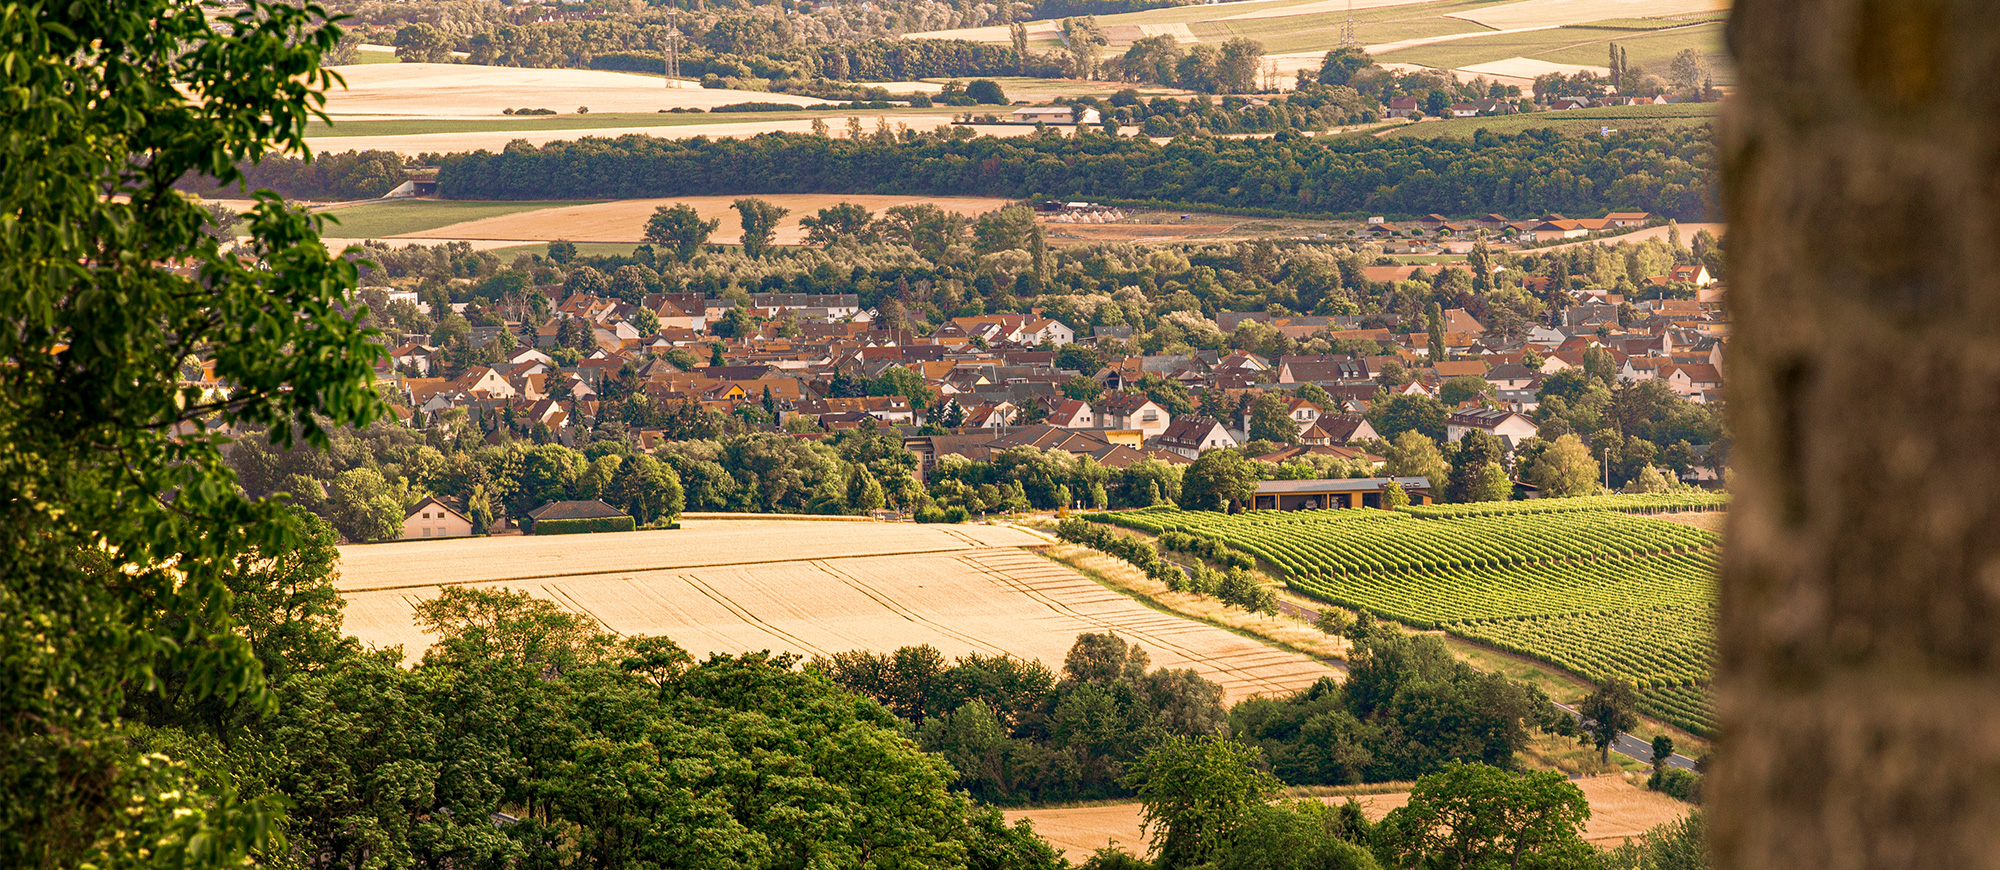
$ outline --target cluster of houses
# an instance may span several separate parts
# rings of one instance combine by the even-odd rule
[[[1539,102],[1542,107],[1551,111],[1624,106],[1676,104],[1682,100],[1675,94],[1643,95],[1630,95],[1610,93],[1587,96],[1550,96]],[[1452,119],[1516,114],[1521,111],[1521,103],[1506,99],[1481,99],[1453,102],[1437,116]],[[1407,95],[1390,98],[1384,114],[1392,118],[1409,118],[1425,112],[1425,97]]]
[[[1447,437],[1454,442],[1476,429],[1512,446],[1538,433],[1532,418],[1546,377],[1580,365],[1594,347],[1607,351],[1622,381],[1660,380],[1694,403],[1719,399],[1727,325],[1715,287],[1701,267],[1680,267],[1660,280],[1703,285],[1702,299],[1628,301],[1600,291],[1580,291],[1552,323],[1532,325],[1523,339],[1502,339],[1463,309],[1446,311],[1443,353],[1429,346],[1429,334],[1368,327],[1360,317],[1279,316],[1261,312],[1224,312],[1217,325],[1227,334],[1252,320],[1302,342],[1318,337],[1350,348],[1355,340],[1378,343],[1382,354],[1265,357],[1245,350],[1121,357],[1090,372],[1064,368],[1059,348],[1130,335],[1129,327],[1101,328],[1082,336],[1070,325],[1034,312],[957,318],[922,333],[883,325],[854,295],[755,294],[746,331],[724,339],[711,330],[735,303],[687,294],[653,294],[637,304],[587,295],[570,296],[542,323],[505,326],[524,338],[502,360],[443,377],[433,347],[414,342],[394,348],[392,370],[382,370],[404,422],[416,427],[470,422],[492,432],[496,420],[545,440],[571,444],[600,422],[601,398],[614,382],[623,395],[644,395],[669,408],[692,404],[728,415],[752,404],[769,414],[772,426],[808,439],[863,426],[896,431],[925,470],[949,455],[981,460],[1016,445],[1063,451],[1118,468],[1147,459],[1186,465],[1207,451],[1247,444],[1250,408],[1257,395],[1278,390],[1297,429],[1297,443],[1256,458],[1271,462],[1316,455],[1380,465],[1385,461],[1358,446],[1378,436],[1364,416],[1394,368],[1413,377],[1392,392],[1434,395],[1451,379],[1474,375],[1492,385],[1491,397],[1449,409]],[[1218,392],[1220,416],[1178,414],[1137,388],[1148,377],[1174,382],[1196,398]],[[419,507],[407,525],[412,537],[463,534],[470,524],[441,504]],[[847,395],[893,368],[905,369],[923,383],[924,397]],[[1372,281],[1399,281],[1441,266],[1375,266],[1366,275]],[[1088,401],[1065,395],[1064,383],[1077,375],[1095,380],[1102,393]],[[551,351],[581,338],[590,348],[571,364],[561,365]],[[653,450],[671,431],[640,427],[631,432],[641,449]],[[643,335],[632,324],[643,307],[660,326]],[[920,432],[924,422],[955,421],[946,435]],[[1329,397],[1318,403],[1297,395],[1309,383]],[[784,425],[800,416],[812,426]]]
[[[1498,214],[1490,214],[1466,220],[1453,220],[1435,213],[1412,221],[1392,222],[1380,217],[1372,217],[1350,235],[1357,238],[1382,242],[1386,253],[1417,253],[1440,250],[1462,253],[1478,240],[1487,239],[1502,243],[1547,243],[1584,238],[1593,233],[1628,231],[1665,221],[1649,212],[1612,212],[1601,218],[1572,218],[1554,213],[1535,218],[1517,219]]]

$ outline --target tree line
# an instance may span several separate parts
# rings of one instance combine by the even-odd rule
[[[921,195],[1045,196],[1201,205],[1300,214],[1445,214],[1593,212],[1612,205],[1690,220],[1708,216],[1713,174],[1711,130],[1691,130],[1647,130],[1595,138],[1566,138],[1548,130],[1480,136],[1476,142],[1367,137],[1305,138],[1285,135],[1252,140],[1178,139],[1163,145],[1143,139],[1047,134],[1017,138],[974,137],[965,129],[877,139],[836,139],[806,134],[774,134],[750,138],[664,140],[638,136],[557,142],[538,147],[517,141],[502,151],[452,154],[440,160],[441,195],[463,199],[643,198],[691,195],[775,193],[891,193]],[[1631,199],[1610,203],[1606,196],[1615,189]]]

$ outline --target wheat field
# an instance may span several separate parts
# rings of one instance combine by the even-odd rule
[[[1659,825],[1678,820],[1692,811],[1690,805],[1642,787],[1620,774],[1573,779],[1589,801],[1591,813],[1583,839],[1601,848],[1611,849]],[[1139,856],[1147,853],[1147,840],[1141,826],[1141,807],[1137,802],[1070,808],[1006,811],[1007,820],[1029,819],[1036,832],[1074,862],[1081,862],[1096,850],[1112,843]],[[1403,791],[1352,797],[1370,820],[1379,821],[1390,811],[1407,803],[1410,793]],[[1320,799],[1331,804],[1345,803],[1349,797],[1326,797]]]
[[[593,535],[467,539],[342,547],[342,579],[347,632],[376,647],[400,646],[412,661],[433,641],[412,623],[414,607],[449,585],[515,589],[555,602],[620,634],[668,636],[697,656],[764,650],[814,656],[855,649],[884,651],[927,643],[952,656],[975,652],[1038,659],[1056,670],[1078,633],[1109,631],[1145,648],[1155,667],[1189,668],[1222,686],[1230,703],[1257,694],[1287,694],[1338,672],[1308,657],[1270,647],[1214,627],[1150,609],[1030,550],[1047,542],[1009,527],[687,520],[682,530]]]

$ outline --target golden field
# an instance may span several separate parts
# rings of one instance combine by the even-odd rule
[[[886,650],[927,643],[952,656],[975,652],[1041,660],[1056,670],[1078,633],[1112,632],[1145,648],[1155,667],[1189,668],[1223,686],[1229,700],[1295,691],[1338,672],[1309,658],[1146,607],[1032,551],[1046,541],[1010,527],[746,520],[686,520],[681,530],[569,536],[476,538],[343,547],[340,587],[347,602],[346,631],[373,646],[401,646],[412,659],[432,642],[412,623],[413,607],[449,585],[509,588],[550,600],[619,634],[668,636],[697,656],[764,650],[819,656],[852,649]]]

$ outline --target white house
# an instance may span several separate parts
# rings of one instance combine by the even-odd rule
[[[402,539],[445,537],[465,537],[474,534],[474,523],[467,516],[435,497],[428,497],[409,511],[402,524]]]
[[[1524,415],[1506,409],[1477,409],[1454,412],[1447,417],[1446,424],[1447,439],[1452,442],[1460,441],[1473,430],[1483,431],[1501,439],[1510,445],[1516,445],[1539,432],[1535,423]]]
[[[1113,393],[1104,395],[1095,405],[1097,428],[1137,430],[1142,433],[1142,437],[1151,438],[1165,433],[1172,422],[1171,413],[1143,394],[1135,393]]]
[[[1183,417],[1174,421],[1167,431],[1152,440],[1153,446],[1192,459],[1209,450],[1234,447],[1239,444],[1228,428],[1216,421],[1202,417]]]

